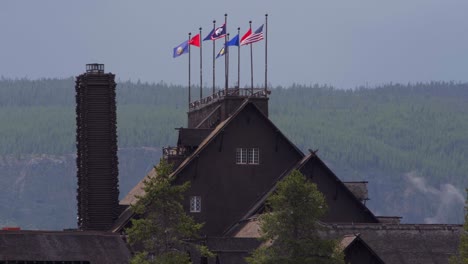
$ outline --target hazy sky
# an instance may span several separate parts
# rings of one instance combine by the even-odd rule
[[[329,84],[342,88],[350,88],[366,84],[373,85],[390,82],[410,82],[439,80],[468,81],[468,0],[403,0],[381,1],[372,0],[274,1],[220,0],[176,1],[149,0],[145,1],[115,0],[103,1],[73,1],[55,0],[7,1],[0,1],[0,75],[12,78],[70,77],[83,72],[87,63],[95,62],[104,63],[107,71],[113,72],[122,80],[135,80],[187,84],[188,56],[184,55],[176,59],[172,59],[172,49],[187,38],[187,32],[197,33],[200,26],[204,28],[202,38],[211,30],[213,18],[220,23],[224,21],[224,13],[228,13],[228,32],[235,36],[237,27],[241,27],[241,34],[248,30],[248,21],[252,20],[254,30],[263,23],[265,13],[269,13],[268,34],[268,60],[269,82],[273,85],[288,85],[294,82],[302,84]],[[254,44],[255,83],[263,83],[264,73],[264,41]],[[211,87],[212,69],[212,42],[204,42],[203,52],[204,82]],[[249,48],[241,47],[241,86],[250,82]],[[199,84],[199,49],[192,48],[192,81]],[[231,63],[230,80],[237,80],[237,49],[231,49]],[[221,86],[224,59],[217,59],[217,80]],[[218,39],[216,50],[221,47],[222,41]]]

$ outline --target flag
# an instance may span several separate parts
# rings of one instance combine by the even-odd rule
[[[208,35],[202,40],[204,41],[211,40],[211,36],[212,36],[215,29],[212,29]]]
[[[226,34],[226,24],[223,24],[223,25],[213,30],[211,36],[211,40],[215,40],[224,37]]]
[[[235,37],[228,41],[228,42],[224,45],[228,47],[231,46],[239,46],[239,35],[236,35]]]
[[[200,34],[198,34],[196,35],[190,39],[189,44],[190,45],[191,45],[195,46],[200,47]]]
[[[242,42],[243,44],[244,40],[252,34],[252,30],[250,28],[242,37],[240,41],[241,45],[243,45]]]
[[[228,51],[228,50],[227,46],[223,45],[223,46],[219,52],[218,53],[216,57],[216,59],[219,57],[224,56]]]
[[[246,37],[244,36],[246,38],[241,41],[241,45],[245,45],[253,43],[259,41],[263,39],[263,25],[262,25],[252,34],[251,34]]]
[[[188,53],[188,45],[189,45],[188,41],[185,41],[173,49],[173,58],[175,58],[185,53]]]

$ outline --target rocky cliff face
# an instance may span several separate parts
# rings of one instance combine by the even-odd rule
[[[34,229],[57,230],[68,228],[76,228],[77,207],[76,192],[77,185],[76,170],[76,156],[73,154],[58,156],[44,154],[40,155],[6,156],[0,158],[0,227],[13,225],[19,226],[23,229]],[[161,151],[157,148],[119,149],[119,175],[120,197],[124,196],[138,181],[142,179],[151,168],[159,162]]]

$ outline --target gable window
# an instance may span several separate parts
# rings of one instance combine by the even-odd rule
[[[259,163],[259,148],[236,148],[236,164],[245,164],[258,165]]]
[[[201,212],[201,197],[199,196],[191,196],[190,199],[190,212],[193,213],[197,213]]]
[[[236,164],[247,164],[247,157],[248,149],[246,148],[237,148],[236,151]]]
[[[252,148],[248,149],[248,163],[251,164],[259,164],[259,148]]]

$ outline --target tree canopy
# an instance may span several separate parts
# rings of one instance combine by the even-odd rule
[[[265,243],[246,260],[251,264],[271,264],[275,263],[296,264],[306,264],[310,263],[319,264],[332,264],[344,263],[343,256],[339,249],[336,241],[322,239],[319,234],[320,227],[318,220],[323,216],[327,209],[326,203],[323,195],[318,190],[316,185],[308,180],[299,171],[295,170],[281,181],[278,184],[276,192],[268,198],[267,203],[268,210],[259,217],[259,221],[261,230],[261,240]]]
[[[128,234],[130,244],[136,249],[137,253],[130,263],[135,264],[187,264],[191,263],[189,254],[187,253],[190,249],[197,248],[205,253],[209,251],[204,248],[191,243],[190,240],[197,239],[202,225],[197,223],[189,216],[185,212],[181,203],[184,198],[183,194],[190,186],[189,182],[179,185],[174,185],[171,180],[170,175],[173,167],[162,158],[160,164],[155,167],[156,171],[156,176],[146,179],[144,187],[145,195],[141,196],[132,208],[135,213],[141,217],[137,219],[132,219],[131,227],[125,230]]]

